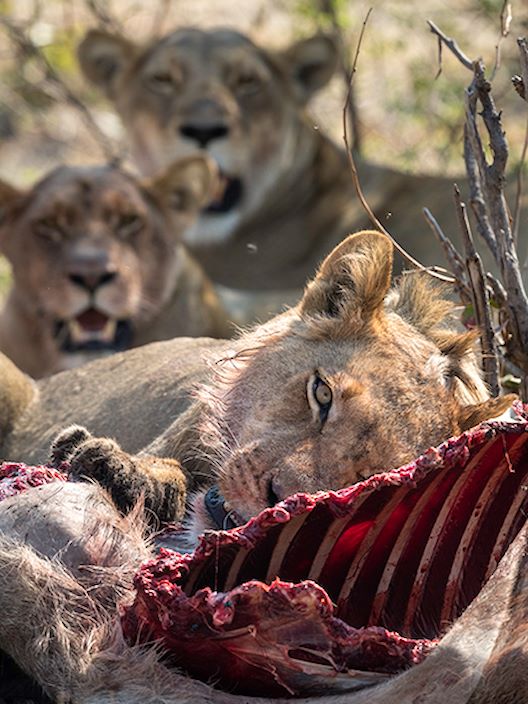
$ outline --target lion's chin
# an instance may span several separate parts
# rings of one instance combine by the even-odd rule
[[[133,327],[130,319],[116,319],[94,308],[88,308],[73,318],[66,320],[56,320],[55,325],[54,336],[62,353],[71,354],[89,352],[113,352],[125,350],[131,347]]]

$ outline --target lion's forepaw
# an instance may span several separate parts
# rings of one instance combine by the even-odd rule
[[[112,478],[129,469],[132,459],[127,453],[123,452],[118,444],[113,440],[106,438],[98,438],[90,437],[76,447],[69,457],[70,467],[69,472],[71,477],[94,479],[104,485],[110,482]]]
[[[53,441],[50,448],[50,464],[55,468],[59,469],[63,462],[69,461],[73,454],[78,448],[83,443],[92,437],[89,431],[84,427],[77,425],[71,425],[60,432]]]

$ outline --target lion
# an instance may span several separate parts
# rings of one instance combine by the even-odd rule
[[[185,235],[185,241],[225,297],[226,303],[249,321],[280,307],[281,302],[293,303],[325,254],[349,233],[372,225],[355,193],[345,153],[309,117],[306,108],[312,97],[330,81],[337,65],[337,49],[331,37],[320,34],[299,41],[278,52],[259,46],[239,32],[225,29],[206,30],[183,28],[143,45],[100,29],[89,31],[77,50],[83,74],[105,94],[121,118],[136,162],[143,173],[151,174],[175,157],[205,152],[216,161],[223,176],[224,192],[211,201]],[[450,178],[405,174],[359,159],[359,178],[370,206],[403,247],[425,264],[437,264],[444,257],[417,205],[429,207],[447,233],[457,242],[459,229],[453,201],[453,184]]]
[[[177,335],[223,337],[229,334],[228,320],[210,282],[181,242],[182,233],[217,187],[214,166],[201,156],[193,156],[176,162],[154,177],[141,181],[115,165],[84,167],[62,166],[49,173],[28,191],[22,191],[4,182],[0,182],[0,249],[12,266],[12,285],[0,316],[0,347],[23,371],[37,378],[79,365],[92,358],[156,340],[168,339]]]
[[[34,383],[4,358],[0,391],[0,439],[3,457],[33,462],[46,460],[48,441],[68,422],[81,424],[60,432],[52,446],[51,463],[61,467],[66,458],[75,481],[39,487],[0,502],[0,647],[54,699],[79,704],[160,702],[171,704],[248,701],[191,679],[168,667],[158,650],[124,643],[115,614],[133,598],[132,578],[139,562],[152,552],[152,537],[146,537],[142,520],[155,514],[160,521],[180,521],[188,511],[186,545],[194,545],[197,532],[218,526],[204,503],[204,487],[216,483],[239,521],[295,491],[337,488],[405,462],[440,440],[505,411],[513,397],[491,399],[482,381],[473,347],[476,335],[443,323],[453,308],[426,278],[411,273],[391,287],[392,243],[379,232],[362,232],[348,237],[325,259],[296,307],[232,341],[182,339],[155,343]],[[513,641],[502,636],[523,612],[526,533],[521,532],[488,585],[424,663],[367,691],[303,700],[320,704],[354,704],[413,701],[466,703],[478,685],[482,703],[499,691],[525,691],[523,666],[505,681],[482,675],[517,643],[525,649],[523,632]],[[281,700],[255,699],[256,704]]]
[[[203,509],[203,490],[215,477],[224,499],[242,521],[294,492],[345,487],[378,471],[403,464],[438,442],[499,413],[511,404],[511,396],[490,400],[473,353],[475,332],[460,333],[441,323],[453,308],[425,278],[409,273],[391,290],[392,242],[379,232],[365,231],[348,237],[325,259],[298,305],[233,341],[182,339],[148,345],[39,382],[36,390],[13,368],[3,371],[1,450],[3,458],[39,462],[46,459],[45,449],[58,431],[74,422],[80,426],[71,439],[72,472],[92,476],[107,488],[122,510],[129,510],[143,492],[148,510],[163,522],[182,519],[187,501],[193,504],[190,540],[212,523]]]

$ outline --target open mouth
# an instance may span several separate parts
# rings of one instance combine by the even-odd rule
[[[296,695],[369,686],[422,661],[434,648],[439,638],[479,594],[525,522],[528,508],[528,409],[516,405],[517,417],[514,422],[490,421],[425,453],[409,466],[374,476],[345,490],[296,495],[254,517],[244,527],[205,533],[194,553],[184,556],[166,549],[142,567],[136,578],[136,600],[123,617],[124,630],[133,641],[139,634],[161,640],[174,657],[191,675],[218,682],[223,687],[245,694]]]
[[[73,319],[56,321],[54,335],[62,352],[69,353],[92,351],[121,351],[130,347],[132,340],[132,326],[130,320],[117,320],[92,307],[84,311]]]
[[[203,212],[207,214],[219,214],[226,213],[237,207],[241,200],[243,195],[243,188],[242,181],[237,177],[232,177],[222,172],[221,171],[219,187],[215,197],[204,210]]]

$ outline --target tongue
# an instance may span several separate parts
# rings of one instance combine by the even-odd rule
[[[85,311],[76,318],[76,320],[81,327],[86,331],[93,332],[98,332],[104,329],[109,319],[108,316],[92,308]]]

